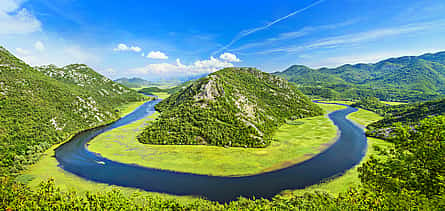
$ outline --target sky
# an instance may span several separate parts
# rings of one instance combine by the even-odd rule
[[[62,66],[74,63],[83,63],[112,79],[123,77],[138,77],[153,81],[183,79],[210,73],[225,67],[240,66],[255,67],[266,72],[281,71],[294,64],[306,65],[313,68],[338,66],[349,63],[372,63],[386,58],[435,52],[445,51],[445,0],[325,0],[235,1],[231,0],[219,1],[173,1],[165,0],[161,1],[67,0],[0,0],[0,44],[32,66],[51,64]]]

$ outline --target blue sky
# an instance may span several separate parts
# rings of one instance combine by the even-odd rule
[[[348,63],[372,62],[391,57],[406,55],[414,55],[445,50],[445,0],[335,0],[227,1],[136,1],[46,0],[0,0],[0,44],[22,59],[32,65],[55,64],[60,66],[72,63],[85,63],[100,72],[112,78],[138,76],[149,80],[170,79],[206,74],[228,66],[253,66],[267,72],[281,71],[293,64],[301,64],[313,67],[332,67]]]

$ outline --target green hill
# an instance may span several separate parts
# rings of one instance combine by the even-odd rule
[[[387,138],[391,137],[395,127],[400,124],[413,126],[417,124],[424,119],[432,117],[441,115],[445,115],[445,99],[415,103],[396,105],[388,105],[381,102],[375,98],[364,98],[351,106],[360,107],[369,110],[373,111],[385,117],[384,118],[367,126],[368,129],[367,134],[369,136],[381,138]]]
[[[420,56],[409,56],[389,59],[373,64],[367,64],[345,65],[335,68],[329,68],[313,69],[299,65],[294,65],[282,72],[277,72],[273,74],[282,77],[290,81],[299,84],[301,90],[306,94],[327,98],[354,98],[356,99],[367,96],[372,96],[384,100],[399,100],[410,101],[435,99],[445,95],[445,52],[441,52],[434,54],[427,54]]]
[[[138,138],[140,142],[154,144],[199,144],[223,146],[264,147],[268,145],[272,138],[272,133],[277,127],[288,119],[294,119],[322,114],[322,110],[312,102],[292,85],[280,78],[251,68],[226,68],[193,82],[181,91],[174,94],[157,105],[156,109],[161,112],[159,119],[146,127]]]
[[[53,144],[61,142],[77,131],[107,123],[118,118],[118,113],[114,110],[119,105],[133,101],[141,100],[145,97],[104,77],[85,65],[71,65],[61,68],[50,66],[35,68],[31,67],[11,54],[5,49],[0,46],[0,175],[15,174],[25,166],[34,162],[39,158],[39,154],[47,149]]]

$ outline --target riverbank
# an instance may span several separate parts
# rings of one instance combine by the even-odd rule
[[[135,194],[144,196],[157,197],[164,199],[174,199],[184,203],[193,202],[200,199],[190,196],[177,196],[159,193],[148,192],[137,189],[99,183],[87,180],[64,170],[58,166],[59,164],[55,157],[55,149],[65,142],[54,145],[43,153],[42,156],[37,163],[31,166],[19,176],[21,182],[25,183],[33,189],[38,187],[40,183],[51,178],[55,181],[57,187],[64,191],[69,191],[74,190],[79,193],[83,194],[87,192],[108,192],[118,188],[124,195],[129,196]],[[147,101],[143,101],[139,102],[133,102],[116,108],[122,117],[134,111],[138,107],[145,103]]]
[[[321,191],[336,194],[347,191],[351,187],[357,187],[360,183],[357,169],[367,161],[368,161],[371,156],[377,156],[377,152],[373,147],[378,147],[383,149],[388,148],[392,146],[392,144],[383,140],[374,138],[367,137],[368,144],[367,151],[365,156],[359,164],[347,171],[341,176],[327,181],[322,183],[310,186],[304,189],[286,191],[284,194],[287,195],[297,195],[302,194],[306,192],[310,192]],[[359,109],[358,111],[351,114],[347,116],[347,118],[360,125],[363,127],[371,123],[379,120],[384,118],[373,112],[362,109]],[[352,104],[352,102],[346,101],[324,101],[326,102]]]
[[[334,143],[337,132],[335,125],[329,120],[327,116],[321,116],[297,120],[298,124],[286,124],[280,127],[276,132],[272,144],[265,148],[248,148],[234,147],[226,148],[213,146],[181,145],[147,145],[139,143],[136,138],[137,134],[142,130],[144,125],[156,118],[157,112],[154,115],[122,127],[114,129],[98,136],[90,142],[88,149],[105,157],[112,160],[124,163],[135,164],[142,166],[160,169],[199,174],[218,176],[242,176],[262,173],[284,168],[309,159],[322,151]],[[328,112],[344,108],[344,106],[320,104]]]

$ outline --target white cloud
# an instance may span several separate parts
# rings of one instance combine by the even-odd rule
[[[126,44],[120,43],[117,47],[112,50],[115,51],[127,51],[140,52],[142,49],[140,47],[136,46],[127,46]]]
[[[237,57],[236,55],[231,53],[226,52],[220,55],[220,59],[225,60],[223,61],[234,62],[240,62],[242,61],[238,58]]]
[[[278,52],[300,52],[306,50],[312,49],[329,48],[333,48],[344,45],[354,44],[372,41],[381,39],[392,36],[417,32],[440,26],[445,26],[445,20],[438,21],[413,24],[390,28],[384,28],[378,29],[362,32],[344,35],[330,37],[322,39],[306,44],[287,47],[283,47],[271,49],[263,51],[259,51],[256,53],[263,54]]]
[[[319,0],[301,9],[299,9],[295,11],[277,19],[262,26],[254,28],[241,31],[241,32],[231,40],[231,42],[214,52],[214,54],[218,53],[227,49],[239,40],[249,35],[259,31],[265,30],[272,26],[289,18],[307,10],[323,2],[325,0]]]
[[[30,13],[27,9],[23,8],[20,9],[20,5],[24,2],[19,0],[0,0],[0,34],[23,34],[30,33],[41,30],[41,24],[39,20]]]
[[[152,51],[147,54],[147,58],[156,59],[168,59],[168,57],[165,53],[158,51]]]
[[[320,31],[327,30],[331,30],[351,25],[358,22],[360,20],[358,19],[353,19],[346,21],[332,24],[313,26],[306,26],[296,31],[285,32],[279,34],[275,37],[269,38],[263,41],[257,42],[248,43],[234,49],[230,49],[233,51],[237,51],[260,47],[273,44],[276,45],[275,43],[281,41],[299,38],[301,37],[308,36],[317,32],[319,33]]]
[[[31,66],[37,66],[50,64],[54,64],[58,66],[64,66],[70,64],[77,63],[86,64],[90,66],[94,66],[99,63],[101,59],[95,54],[90,52],[83,49],[78,46],[65,46],[60,49],[53,50],[49,51],[45,51],[41,52],[36,49],[30,49],[16,48],[14,49],[17,57],[21,59]]]
[[[34,48],[37,50],[41,52],[45,50],[45,46],[44,45],[41,41],[37,41],[34,45]]]
[[[18,55],[19,53],[19,56],[25,56],[30,54],[30,51],[25,49],[20,48],[16,48],[15,51]]]
[[[130,73],[141,76],[153,76],[151,75],[175,77],[180,76],[189,76],[205,74],[211,73],[223,68],[229,67],[233,67],[234,65],[226,61],[223,61],[213,57],[209,57],[211,58],[207,60],[198,60],[193,63],[189,65],[185,65],[181,63],[180,59],[176,59],[176,63],[164,63],[150,64],[144,67],[136,68],[129,70]]]
[[[118,71],[116,71],[112,68],[108,68],[104,69],[98,70],[98,72],[109,78],[114,78],[116,76],[117,72]]]

